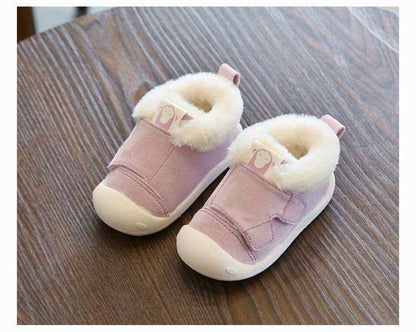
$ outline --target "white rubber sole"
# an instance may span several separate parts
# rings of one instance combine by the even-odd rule
[[[297,237],[322,211],[327,205],[332,198],[335,187],[335,178],[332,174],[328,191],[316,208],[303,218],[296,226],[281,245],[275,248],[261,261],[255,264],[244,264],[232,257],[213,240],[206,235],[186,225],[182,227],[177,236],[177,250],[180,257],[189,267],[205,276],[215,279],[225,281],[235,281],[249,278],[258,274],[265,270],[277,260]]]
[[[93,191],[93,204],[96,212],[103,222],[109,226],[121,232],[131,235],[138,236],[149,235],[162,230],[170,225],[188,209],[188,208],[211,183],[224,171],[229,167],[229,162],[225,160],[212,169],[179,206],[167,217],[156,217],[143,207],[137,205],[123,194],[105,185],[103,180]]]

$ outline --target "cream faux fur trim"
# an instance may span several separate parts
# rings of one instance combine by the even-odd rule
[[[254,140],[259,140],[268,148],[284,156],[286,162],[275,166],[265,176],[280,189],[298,193],[316,189],[325,182],[334,171],[339,159],[340,147],[338,137],[326,123],[316,117],[304,115],[289,114],[280,116],[254,125],[247,128],[239,135],[229,148],[229,156],[234,163],[241,162],[247,163],[252,156],[251,145]]]
[[[195,74],[189,74],[156,87],[147,93],[134,108],[133,116],[136,120],[141,117],[151,120],[153,114],[158,110],[162,100],[169,100],[189,113],[193,118],[171,132],[174,144],[178,146],[188,146],[202,152],[214,149],[223,143],[229,134],[230,135],[238,124],[240,120],[243,109],[243,103],[239,89],[230,81],[222,76],[211,73],[199,73]]]

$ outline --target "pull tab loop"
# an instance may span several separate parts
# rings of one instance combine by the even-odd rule
[[[228,79],[229,80],[237,87],[239,86],[241,80],[241,76],[240,73],[233,69],[232,67],[225,63],[223,63],[220,67],[218,71],[218,75],[220,75]]]
[[[339,138],[341,138],[345,131],[345,126],[343,125],[329,114],[327,114],[321,117],[322,122],[323,121],[331,128],[338,137]]]

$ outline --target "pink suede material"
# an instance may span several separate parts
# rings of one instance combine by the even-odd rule
[[[305,202],[307,202],[307,206],[305,209],[304,213],[305,215],[309,213],[316,204],[321,200],[328,190],[329,183],[329,179],[328,181],[324,183],[321,187],[313,191],[298,193],[296,195],[299,199]]]
[[[284,241],[294,227],[294,225],[274,220],[272,223],[272,230],[274,235],[274,239],[270,246],[263,249],[255,252],[257,261],[261,260],[269,253],[271,249],[277,246]],[[311,212],[316,206],[324,196],[327,192],[329,183],[327,182],[318,189],[313,191],[298,193],[295,196],[306,204],[303,212],[302,218]]]
[[[169,133],[149,122],[140,118],[130,135],[109,165],[110,173],[105,180],[105,184],[123,193],[138,205],[148,210],[155,216],[162,217],[169,215],[192,191],[211,170],[226,158],[227,149],[231,143],[241,130],[238,126],[221,146],[213,150],[205,152],[199,152],[186,147],[177,147],[172,144]],[[125,179],[127,175],[131,176],[129,180]]]
[[[206,234],[215,241],[234,258],[244,263],[252,264],[263,259],[271,250],[283,242],[298,222],[311,211],[327,192],[328,182],[321,186],[318,190],[297,194],[283,192],[243,164],[236,164],[231,169],[205,204],[204,208],[197,213],[191,222],[190,226]]]
[[[269,182],[249,168],[244,164],[240,164],[233,168],[230,175],[225,182],[221,184],[221,188],[213,199],[211,205],[212,208],[220,212],[230,220],[240,229],[252,248],[258,250],[269,244],[273,241],[273,233],[271,230],[271,222],[274,218],[278,218],[283,222],[295,224],[299,221],[304,209],[305,204],[292,195],[281,191]],[[250,195],[244,195],[245,192],[250,192]]]
[[[158,166],[164,161],[173,148],[169,134],[148,121],[142,119],[139,120],[129,136],[120,148],[110,163],[108,167],[111,170],[119,166],[122,166],[130,169],[137,174],[146,179],[151,178],[156,171]]]
[[[232,256],[244,263],[251,264],[256,260],[241,234],[229,221],[213,210],[203,208],[195,214],[192,220],[191,227],[207,235],[214,240],[225,250]]]
[[[104,180],[105,185],[122,193],[138,205],[145,207],[151,213],[156,216],[167,216],[167,208],[158,194],[152,189],[146,186],[145,182],[132,172],[124,167],[118,167],[110,172]]]

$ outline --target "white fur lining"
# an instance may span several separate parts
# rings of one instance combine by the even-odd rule
[[[286,163],[274,166],[265,176],[280,189],[295,192],[304,192],[316,189],[326,181],[335,169],[338,162],[340,150],[339,139],[329,126],[321,120],[312,116],[290,114],[280,116],[254,125],[247,128],[239,135],[229,148],[229,156],[234,163],[241,162],[247,163],[252,156],[251,145],[254,140],[259,140],[268,148],[284,156]]]
[[[153,115],[159,108],[161,101],[167,99],[189,113],[193,118],[171,132],[174,144],[180,146],[185,145],[202,152],[214,149],[220,145],[233,131],[238,124],[243,110],[243,103],[239,89],[230,81],[222,76],[211,73],[199,73],[195,74],[189,74],[168,82],[153,89],[146,94],[139,102],[134,109],[133,116],[136,119],[142,117],[150,121]]]

